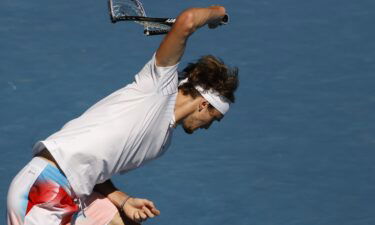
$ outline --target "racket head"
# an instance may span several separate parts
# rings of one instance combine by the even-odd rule
[[[113,5],[111,0],[108,0],[108,7],[110,19],[112,23],[116,23],[117,21],[113,15]]]
[[[126,16],[137,16],[146,17],[146,15],[145,11],[141,2],[137,0],[108,0],[108,5],[110,17],[112,23],[119,21],[119,18]]]
[[[165,34],[169,31],[175,19],[169,19],[171,24],[165,24],[158,22],[154,22],[150,20],[146,20],[142,21],[141,20],[137,21],[135,17],[140,17],[147,17],[144,9],[142,3],[138,0],[108,0],[108,7],[110,18],[112,23],[115,23],[119,21],[126,20],[130,20],[139,24],[143,25],[144,29],[144,34],[148,36],[154,35]],[[130,18],[123,19],[126,17],[133,17],[135,18],[129,19]],[[163,20],[161,17],[159,20]],[[149,18],[144,18],[147,19]]]

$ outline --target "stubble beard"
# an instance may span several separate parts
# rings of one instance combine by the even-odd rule
[[[187,134],[193,134],[194,130],[193,130],[190,128],[186,126],[185,125],[184,123],[183,126],[182,126],[184,130]]]

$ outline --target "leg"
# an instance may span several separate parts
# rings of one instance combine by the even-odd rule
[[[10,186],[8,194],[7,203],[8,225],[20,225],[24,224],[31,225],[39,225],[43,224],[54,225],[58,225],[65,224],[71,220],[73,214],[78,211],[78,207],[74,202],[69,189],[66,184],[68,183],[65,177],[60,173],[58,169],[50,165],[44,160],[37,158],[33,158],[25,168],[21,170],[13,180]]]
[[[15,177],[10,185],[8,192],[7,201],[7,217],[8,225],[20,225],[24,224],[24,221],[27,214],[28,199],[28,195],[32,186],[35,182],[42,171],[44,167],[43,166],[39,167],[31,164],[33,162],[29,162]]]
[[[131,220],[121,213],[117,212],[111,221],[108,225],[140,225],[140,224],[135,222]]]

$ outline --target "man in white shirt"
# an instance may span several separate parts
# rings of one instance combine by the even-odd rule
[[[70,121],[58,131],[43,141],[38,142],[33,149],[35,157],[14,179],[8,192],[8,224],[93,224],[123,223],[130,218],[126,223],[141,222],[160,214],[151,201],[132,197],[116,188],[109,179],[115,174],[123,173],[141,166],[145,163],[162,155],[168,147],[174,127],[181,125],[187,133],[192,133],[199,128],[208,128],[214,120],[219,121],[229,109],[230,102],[234,102],[234,92],[238,86],[237,69],[228,68],[221,60],[209,55],[203,57],[196,62],[188,65],[182,72],[183,79],[179,84],[177,70],[179,61],[183,55],[188,38],[195,30],[207,24],[211,28],[216,28],[226,15],[224,6],[214,6],[207,8],[193,8],[185,10],[180,14],[171,30],[166,36],[151,59],[135,77],[134,82],[108,96],[91,107],[79,117]],[[27,202],[21,196],[28,196]],[[40,193],[53,193],[46,196]],[[24,185],[19,185],[22,179]]]

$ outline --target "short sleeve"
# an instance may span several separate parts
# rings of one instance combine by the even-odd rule
[[[160,67],[156,66],[155,52],[152,58],[142,69],[135,77],[135,84],[140,91],[145,92],[154,92],[156,91],[164,95],[172,94],[177,92],[178,86],[178,63],[175,65],[167,67]]]

